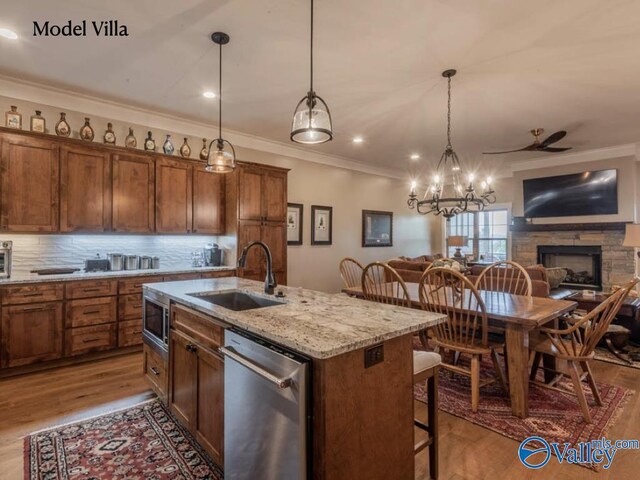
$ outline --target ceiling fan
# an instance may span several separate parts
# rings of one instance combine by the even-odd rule
[[[555,132],[542,141],[538,138],[545,130],[541,128],[537,128],[530,131],[534,136],[536,138],[532,144],[522,148],[514,150],[494,152],[482,152],[485,154],[501,154],[525,151],[559,152],[562,152],[571,149],[571,147],[566,147],[562,148],[558,147],[549,146],[559,141],[566,136],[567,132],[563,130]]]

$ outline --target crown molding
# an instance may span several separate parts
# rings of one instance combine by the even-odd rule
[[[625,157],[634,157],[635,161],[640,161],[638,157],[638,144],[625,144],[621,145],[594,149],[541,157],[540,158],[524,160],[520,162],[516,162],[511,165],[511,172],[523,171],[579,163],[611,159]]]
[[[35,82],[0,74],[0,90],[3,96],[65,109],[127,123],[133,123],[162,130],[199,137],[208,137],[218,125],[201,122],[178,116],[126,104]],[[344,157],[326,154],[236,131],[225,129],[225,136],[236,146],[294,158],[305,161],[395,179],[406,180],[406,175],[395,170],[366,164]]]

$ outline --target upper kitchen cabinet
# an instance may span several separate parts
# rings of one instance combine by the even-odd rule
[[[118,154],[113,155],[112,162],[112,186],[113,192],[112,215],[112,229],[116,232],[139,233],[153,233],[155,228],[155,200],[154,196],[155,174],[153,157],[130,154]]]
[[[225,202],[225,182],[224,175],[206,171],[205,166],[199,165],[194,165],[193,170],[193,222],[192,229],[193,233],[206,234],[225,234],[224,208]]]
[[[55,141],[3,133],[0,137],[1,148],[0,189],[1,187],[0,227],[3,231],[16,232],[56,232],[58,228],[59,202],[59,149]]]
[[[60,172],[60,232],[106,232],[111,230],[111,162],[110,153],[100,148],[63,145],[61,149]]]
[[[238,207],[240,220],[250,220],[284,222],[286,217],[287,203],[287,171],[266,168],[254,165],[243,165],[239,166]]]
[[[155,197],[156,203],[156,232],[161,233],[190,233],[192,229],[192,174],[193,164],[187,161],[164,158],[156,159],[156,193]]]

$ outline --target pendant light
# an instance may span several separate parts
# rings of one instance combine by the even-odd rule
[[[311,0],[310,56],[310,88],[306,96],[302,98],[296,107],[293,118],[292,127],[290,137],[293,142],[304,144],[318,144],[331,141],[333,137],[331,115],[328,107],[324,100],[316,94],[313,88],[313,36],[314,14],[314,1]]]
[[[491,186],[492,181],[490,177],[481,183],[482,192],[478,192],[474,185],[474,175],[470,174],[465,178],[457,155],[452,146],[451,139],[451,78],[457,73],[455,69],[448,69],[441,74],[447,81],[447,144],[437,166],[437,172],[422,199],[418,200],[416,192],[416,181],[412,182],[408,203],[410,209],[416,208],[419,213],[424,215],[432,213],[449,219],[460,213],[470,211],[481,211],[487,206],[496,202],[495,192]]]
[[[216,32],[211,35],[212,41],[219,45],[219,87],[218,91],[219,111],[219,134],[217,139],[215,139],[209,144],[206,170],[210,172],[221,173],[227,173],[232,171],[236,168],[235,155],[235,151],[233,145],[222,137],[222,46],[227,44],[231,38],[226,33],[220,32]]]

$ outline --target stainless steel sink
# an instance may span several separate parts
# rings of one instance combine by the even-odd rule
[[[273,300],[241,291],[228,291],[219,293],[213,292],[206,292],[192,293],[188,295],[233,311],[242,311],[281,305],[285,302]]]

